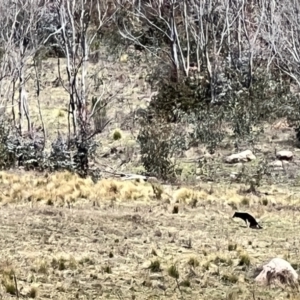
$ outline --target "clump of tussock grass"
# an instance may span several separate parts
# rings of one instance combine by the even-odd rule
[[[188,265],[193,267],[194,268],[198,267],[199,265],[199,261],[196,259],[198,258],[192,257],[188,260]]]
[[[238,277],[237,275],[233,274],[223,274],[221,277],[222,280],[227,283],[233,283],[231,284],[237,283],[239,278]]]
[[[13,280],[6,276],[4,276],[2,280],[2,284],[7,294],[8,293],[12,295],[16,295],[17,294],[17,290],[15,284]]]
[[[179,278],[179,272],[176,266],[175,265],[171,265],[168,269],[167,271],[169,276],[175,279],[176,280],[180,279]]]
[[[132,181],[119,181],[108,179],[102,180],[97,183],[95,187],[96,192],[101,191],[102,198],[110,200],[128,201],[132,201],[139,200],[143,202],[146,202],[153,198],[153,189],[151,185],[143,181],[138,182]],[[111,189],[112,180],[114,185],[117,185],[117,188]],[[109,188],[106,187],[109,186]]]
[[[53,265],[54,269],[55,267],[59,268],[57,269],[61,271],[68,269],[67,268],[66,262],[67,262],[64,258],[60,258],[58,261],[54,262],[53,261]]]
[[[231,258],[221,254],[215,254],[217,255],[212,255],[209,259],[210,262],[212,262],[217,265],[229,266],[233,265],[233,262]]]
[[[179,212],[179,206],[178,205],[174,205],[172,212],[174,214],[178,214]]]
[[[175,279],[178,290],[181,292],[179,282],[178,283],[179,277],[179,272],[176,266],[175,265],[171,265],[168,269],[167,271],[169,276]]]
[[[20,184],[22,183],[13,183],[10,188],[9,197],[10,198],[12,203],[19,202],[21,201],[23,197],[22,192],[24,187]]]
[[[181,203],[186,204],[195,203],[195,201],[199,202],[202,200],[206,200],[208,196],[206,192],[204,190],[198,191],[190,189],[183,187],[185,188],[181,188],[175,192],[174,197],[177,203]]]
[[[111,274],[112,273],[112,269],[111,266],[107,265],[103,267],[102,266],[102,270],[104,273]]]
[[[90,278],[94,280],[97,280],[98,279],[98,275],[96,274],[90,274]]]
[[[191,199],[191,200],[189,204],[191,208],[196,208],[197,206],[198,200],[195,198]]]
[[[36,269],[37,272],[41,274],[48,274],[49,270],[49,265],[47,261],[43,260],[44,261],[41,261]]]
[[[21,178],[21,174],[15,173],[16,174],[9,172],[1,171],[0,175],[1,181],[2,184],[6,185],[10,185],[15,183],[19,183],[28,179],[29,178],[23,178],[23,180]]]
[[[15,272],[13,268],[5,268],[0,272],[2,273],[2,277],[1,282],[2,286],[3,286],[6,293],[13,295],[18,295],[18,293],[15,281]]]
[[[186,280],[181,281],[179,285],[183,287],[191,287],[191,283],[189,279],[184,279]]]
[[[249,254],[245,252],[241,252],[239,255],[239,261],[238,265],[241,266],[248,266],[246,267],[250,266],[251,261],[250,258]]]
[[[64,257],[54,258],[52,259],[51,264],[50,264],[53,269],[56,269],[60,271],[66,270],[68,269],[73,270],[77,268],[77,262],[74,257],[70,256],[69,258]]]
[[[233,265],[233,260],[229,257],[218,257],[213,261],[217,264],[219,264],[229,266]]]
[[[228,251],[233,251],[237,250],[237,244],[235,243],[231,243],[231,241],[228,245]]]
[[[180,188],[171,194],[163,187],[157,183],[149,183],[142,180],[136,181],[125,181],[114,179],[101,179],[95,184],[91,178],[82,178],[77,175],[67,171],[50,174],[38,175],[27,171],[25,177],[23,172],[15,173],[2,171],[0,175],[1,180],[0,185],[2,192],[0,196],[0,201],[5,203],[12,202],[28,201],[33,202],[39,202],[56,206],[64,206],[68,204],[84,200],[90,201],[99,205],[99,201],[137,201],[146,202],[155,199],[155,200],[174,199],[176,203],[188,204],[192,207],[196,207],[198,203],[219,201],[217,199],[230,199],[229,204],[237,206],[249,203],[253,196],[240,195],[236,189],[224,189],[216,187],[211,195],[206,190],[195,190],[184,187]]]
[[[74,257],[72,256],[70,256],[69,261],[69,265],[68,263],[69,269],[73,270],[77,269],[78,263]]]
[[[112,135],[113,140],[116,141],[122,139],[122,134],[120,130],[116,129],[116,131],[115,129]]]
[[[38,294],[38,288],[36,286],[32,286],[28,292],[27,295],[27,297],[35,299],[33,298],[37,298]]]
[[[158,255],[156,250],[153,248],[152,247],[151,253],[153,256],[157,256]]]
[[[263,198],[261,201],[261,204],[265,206],[267,206],[269,202],[267,198]]]
[[[161,200],[162,196],[164,192],[164,190],[162,186],[163,185],[161,185],[157,183],[151,183],[152,188],[153,190],[154,198],[158,200]]]
[[[210,261],[207,261],[201,264],[203,265],[201,266],[203,270],[204,271],[208,271],[210,269],[211,263]]]
[[[46,201],[46,205],[53,206],[54,204],[53,200],[51,199],[47,199]]]
[[[250,198],[246,197],[243,197],[242,201],[241,199],[241,205],[248,207],[249,207],[250,203]]]
[[[0,185],[2,188],[1,201],[10,202],[19,202],[23,200],[33,202],[41,202],[48,205],[60,206],[72,203],[86,199],[92,202],[105,201],[134,201],[139,200],[143,202],[153,199],[155,192],[158,197],[163,197],[164,191],[158,187],[154,191],[152,185],[142,180],[138,182],[134,181],[124,181],[113,179],[102,179],[95,184],[91,178],[80,178],[78,175],[66,172],[59,172],[45,176],[31,175],[25,176],[22,174],[7,174],[2,172],[0,176],[7,181],[7,185]]]
[[[153,272],[161,272],[161,268],[160,261],[158,260],[153,260],[155,261],[151,261],[149,268],[150,271]]]

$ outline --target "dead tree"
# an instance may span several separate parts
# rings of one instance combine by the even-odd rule
[[[14,122],[21,136],[22,136],[24,131],[23,124],[26,120],[28,135],[32,138],[32,126],[28,102],[28,95],[26,89],[26,83],[30,76],[30,66],[31,60],[41,45],[38,40],[38,36],[37,31],[39,22],[47,12],[47,5],[48,1],[42,1],[46,6],[41,6],[41,1],[29,0],[24,0],[14,1],[10,0],[6,1],[2,0],[0,3],[1,17],[0,21],[2,29],[0,39],[1,43],[2,59],[0,65],[0,71],[2,79],[0,85],[1,94],[6,95],[6,104],[11,100],[12,114]],[[16,118],[17,113],[19,117],[17,122]],[[15,95],[18,90],[18,96]],[[16,115],[16,106],[18,109]]]
[[[66,68],[67,78],[67,83],[63,82],[61,76],[60,79],[69,96],[69,109],[68,122],[69,140],[72,138],[78,138],[83,134],[87,139],[91,133],[89,132],[91,115],[89,114],[88,91],[88,78],[87,74],[89,69],[89,59],[91,52],[91,47],[96,39],[99,38],[97,35],[102,26],[111,20],[111,15],[108,15],[109,1],[104,1],[96,0],[92,1],[82,0],[61,0],[56,8],[56,12],[58,20],[59,28],[54,34],[59,45],[65,54],[67,64]],[[58,70],[60,75],[63,71],[60,64],[60,59],[58,59]],[[96,108],[92,107],[90,111],[94,112]],[[96,20],[93,24],[91,20]]]

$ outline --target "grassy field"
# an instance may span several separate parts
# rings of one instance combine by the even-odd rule
[[[296,209],[300,207],[300,189],[290,190],[273,186],[268,188],[270,194],[259,197],[251,194],[246,195],[241,192],[241,186],[201,185],[194,189],[182,187],[178,188],[142,182],[132,182],[107,179],[94,183],[88,179],[84,180],[68,173],[60,173],[44,176],[32,174],[1,172],[1,204],[0,233],[3,245],[0,253],[1,291],[2,299],[13,299],[16,292],[15,277],[20,298],[55,299],[272,299],[300,299],[299,295],[290,288],[273,287],[269,288],[257,286],[252,279],[256,267],[274,257],[286,258],[297,270],[299,265],[299,242],[300,217]],[[231,218],[236,209],[249,211],[258,218],[264,230],[249,230],[242,221]],[[178,213],[174,213],[174,207],[178,207]]]
[[[199,158],[207,154],[205,147],[191,148],[177,163],[181,169],[180,184],[173,186],[145,182],[141,180],[125,181],[115,178],[104,178],[95,183],[90,179],[83,179],[69,173],[38,174],[19,170],[0,172],[0,201],[1,207],[0,232],[2,243],[0,254],[1,299],[31,298],[44,299],[260,299],[300,299],[300,294],[291,288],[278,286],[264,287],[255,284],[253,273],[257,267],[275,257],[281,257],[289,261],[296,270],[300,270],[299,256],[300,202],[299,150],[291,144],[293,132],[291,128],[267,126],[261,140],[251,149],[258,159],[246,164],[245,176],[251,177],[262,164],[263,158],[272,163],[275,159],[275,149],[291,149],[295,158],[279,171],[268,167],[271,175],[264,176],[256,194],[245,192],[250,187],[247,180],[241,183],[231,182],[232,175],[241,171],[241,165],[225,165],[222,157],[235,151],[229,139],[214,155],[205,158],[210,162],[203,166],[199,166]],[[143,169],[140,162],[139,149],[136,139],[138,127],[133,115],[136,109],[146,107],[151,91],[145,82],[146,64],[133,68],[125,62],[93,65],[90,72],[106,80],[104,96],[117,89],[121,91],[110,103],[107,117],[114,119],[103,133],[97,136],[100,147],[95,163],[107,177],[112,171],[136,173]],[[57,75],[56,60],[49,59],[43,63],[42,78],[42,89],[40,98],[42,113],[47,130],[48,146],[58,131],[66,133],[68,97],[62,86],[55,86]],[[259,220],[264,230],[253,230],[246,228],[243,221],[230,218],[236,210],[251,212]],[[39,125],[39,114],[34,93],[34,81],[28,80],[28,88],[32,120]],[[115,130],[121,131],[121,140],[115,141],[112,137]],[[102,91],[90,93],[96,97]],[[93,79],[89,90],[93,91]],[[124,159],[128,162],[119,167]]]

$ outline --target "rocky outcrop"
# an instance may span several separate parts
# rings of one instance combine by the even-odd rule
[[[285,260],[281,258],[273,258],[273,259],[263,266],[261,271],[257,277],[255,279],[256,282],[260,284],[266,285],[270,285],[272,283],[278,283],[285,284],[293,286],[297,285],[298,281],[298,275],[297,273],[290,264],[290,263]]]
[[[276,153],[276,157],[280,160],[284,160],[289,161],[293,159],[293,152],[288,150],[284,150],[280,151]]]

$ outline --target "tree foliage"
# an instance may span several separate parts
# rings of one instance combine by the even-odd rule
[[[237,147],[243,141],[252,143],[263,129],[263,124],[285,116],[297,123],[299,119],[299,103],[290,86],[298,85],[297,47],[298,37],[297,21],[294,14],[299,8],[295,1],[281,16],[282,2],[261,1],[257,3],[250,1],[158,1],[152,0],[139,7],[132,6],[128,13],[129,16],[120,28],[121,36],[149,52],[158,59],[159,65],[155,67],[149,77],[149,82],[157,93],[151,100],[146,118],[141,124],[141,133],[148,138],[139,140],[143,157],[147,157],[146,169],[151,170],[162,154],[167,160],[172,145],[166,141],[161,143],[165,152],[154,151],[149,155],[149,141],[154,140],[158,143],[158,138],[163,135],[160,130],[155,131],[149,124],[158,124],[169,129],[168,137],[178,134],[178,128],[185,128],[185,142],[176,145],[183,150],[187,149],[192,145],[204,143],[212,153],[227,135]],[[289,42],[284,35],[284,29],[288,29]],[[147,160],[152,157],[152,164]],[[289,24],[287,18],[294,23]],[[281,41],[287,43],[286,48]],[[288,58],[291,52],[293,57]]]

